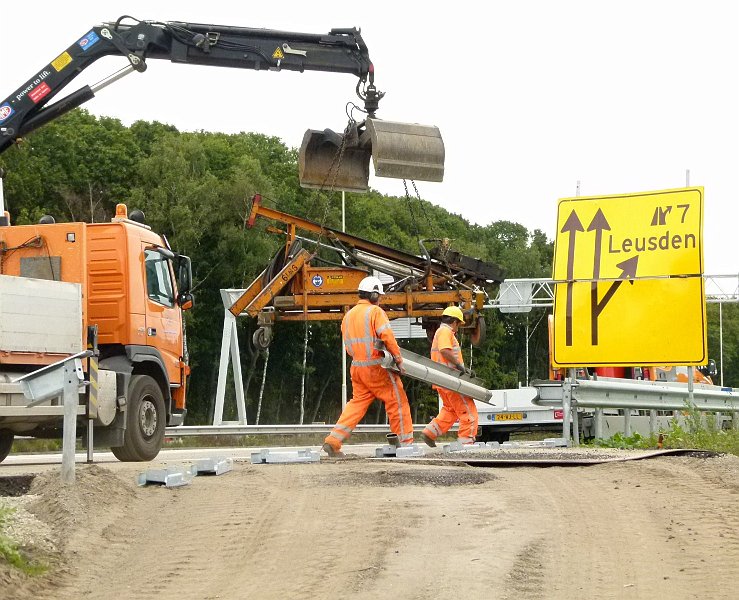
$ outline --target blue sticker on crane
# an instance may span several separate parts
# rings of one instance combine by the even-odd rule
[[[99,37],[94,31],[95,30],[91,31],[78,41],[78,44],[85,52],[101,39]]]
[[[7,101],[6,103],[0,105],[0,124],[2,123],[14,114],[14,110]]]
[[[312,280],[312,284],[316,287],[321,287],[324,281],[322,276],[317,274],[313,276]]]

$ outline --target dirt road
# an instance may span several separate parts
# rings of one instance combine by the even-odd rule
[[[79,467],[77,486],[63,489],[54,473],[38,475],[23,506],[49,530],[48,540],[57,551],[49,574],[30,580],[0,567],[2,598],[202,600],[206,599],[421,598],[645,598],[736,598],[739,562],[739,457],[727,456],[714,458],[669,457],[585,467],[485,469],[453,464],[388,463],[360,459],[297,465],[252,465],[238,462],[228,475],[195,478],[192,484],[183,488],[137,487],[133,477],[142,467]]]

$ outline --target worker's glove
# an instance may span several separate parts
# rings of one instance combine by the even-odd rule
[[[469,377],[473,378],[475,377],[475,373],[474,372],[471,368],[465,367],[464,370],[464,374],[469,376]]]

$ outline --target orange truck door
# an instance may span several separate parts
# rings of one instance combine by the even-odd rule
[[[160,352],[167,368],[170,383],[180,384],[180,359],[183,347],[181,314],[175,299],[175,289],[170,264],[161,254],[143,244],[147,300],[146,316],[147,344],[157,348]]]

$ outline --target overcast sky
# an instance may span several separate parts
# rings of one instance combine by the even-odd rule
[[[322,33],[336,27],[360,27],[376,68],[376,86],[387,93],[378,112],[379,118],[438,125],[445,141],[446,165],[444,183],[417,183],[422,197],[476,223],[510,219],[555,238],[557,199],[575,195],[578,180],[583,197],[684,187],[689,169],[691,185],[705,186],[705,270],[709,275],[739,272],[739,3],[732,1],[497,1],[436,4],[417,0],[368,3],[342,1],[220,2],[116,0],[75,2],[34,4],[4,2],[0,17],[0,101],[97,24],[127,14],[143,20],[180,21]],[[346,102],[354,99],[355,77],[341,74],[270,72],[187,66],[151,59],[146,74],[134,73],[106,89],[84,106],[94,114],[117,117],[127,125],[138,119],[171,123],[181,130],[252,131],[281,137],[289,146],[298,147],[307,128],[343,130]],[[106,58],[83,73],[68,89],[97,81],[126,63],[123,59]],[[371,185],[383,193],[403,195],[402,180],[371,178]]]

